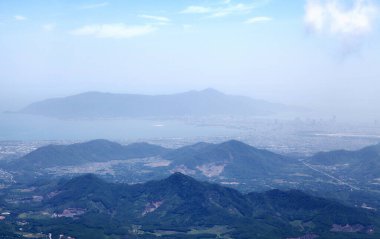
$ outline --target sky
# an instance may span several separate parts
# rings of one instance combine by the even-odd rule
[[[370,119],[377,118],[380,95],[380,1],[376,0],[204,0],[159,1],[147,0],[80,0],[76,1],[62,0],[0,0],[0,110],[16,110],[31,102],[51,97],[65,96],[90,91],[123,93],[168,94],[211,87],[230,94],[238,94],[280,103],[304,106],[328,112],[332,115],[364,115]]]

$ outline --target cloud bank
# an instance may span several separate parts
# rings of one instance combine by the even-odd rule
[[[185,14],[201,14],[206,15],[211,18],[223,17],[231,15],[241,14],[245,14],[249,13],[255,8],[258,6],[258,2],[249,3],[251,4],[241,3],[231,3],[231,1],[224,1],[217,5],[211,6],[206,6],[192,5],[187,7],[180,12],[180,13]]]
[[[377,6],[370,1],[366,0],[308,0],[305,9],[305,22],[307,27],[312,31],[321,34],[327,34],[345,36],[355,36],[364,35],[371,32],[378,12]]]
[[[376,22],[378,19],[379,8],[372,0],[308,0],[305,9],[305,16],[304,18],[306,26],[309,32],[329,40],[336,48],[339,57],[345,58],[352,55],[357,55],[360,51],[365,42],[369,40],[371,33],[374,32]]]
[[[262,16],[258,16],[260,17],[255,17],[251,18],[244,22],[247,24],[254,24],[264,22],[272,21],[273,19],[270,17]]]

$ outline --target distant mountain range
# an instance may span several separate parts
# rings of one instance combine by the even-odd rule
[[[250,115],[257,116],[299,110],[295,107],[291,107],[280,104],[272,103],[243,96],[227,95],[213,89],[208,89],[201,91],[191,91],[179,94],[165,95],[148,95],[126,94],[116,94],[96,92],[90,92],[62,98],[49,99],[31,104],[20,111],[22,113],[33,114],[61,118],[101,118],[124,117],[150,117],[157,116],[161,117],[182,116],[200,116],[223,115]]]
[[[38,170],[51,167],[66,166],[75,166],[88,163],[105,162],[112,160],[124,160],[136,158],[142,158],[159,155],[169,151],[170,150],[163,147],[146,143],[136,143],[125,146],[105,140],[94,140],[89,142],[66,145],[50,145],[42,147],[16,160],[12,160],[9,164],[10,167]]]
[[[60,234],[77,238],[144,238],[237,238],[359,238],[378,238],[379,234],[377,230],[379,223],[375,214],[366,210],[349,207],[334,201],[312,196],[296,190],[285,191],[275,190],[259,193],[243,194],[233,189],[205,182],[201,182],[180,173],[175,173],[167,178],[157,181],[152,181],[142,184],[133,185],[108,183],[92,175],[85,175],[45,187],[41,187],[32,194],[38,194],[38,202],[29,203],[27,211],[21,214],[25,224],[24,229],[31,233],[50,233],[54,236]],[[17,211],[23,212],[24,208],[21,204],[15,203],[12,208]],[[12,220],[16,225],[18,219],[9,218],[10,225],[8,229],[21,227],[12,225]],[[16,200],[13,195],[12,201]]]
[[[95,140],[87,142],[68,145],[48,145],[40,148],[18,159],[4,160],[0,162],[0,182],[8,184],[14,181],[21,183],[40,178],[75,177],[82,174],[92,173],[115,182],[140,183],[164,178],[173,173],[180,172],[200,180],[205,180],[230,186],[245,192],[252,191],[264,191],[272,188],[283,189],[298,189],[321,195],[328,193],[328,197],[341,199],[352,205],[367,205],[369,209],[374,208],[380,208],[380,204],[378,200],[380,187],[380,166],[379,145],[372,146],[356,151],[336,151],[320,153],[302,160],[277,154],[266,150],[256,148],[239,141],[232,140],[217,144],[206,143],[202,142],[174,149],[170,149],[146,143],[136,143],[128,145],[123,145],[105,140]]]
[[[380,172],[380,145],[371,146],[357,151],[335,151],[318,153],[302,162],[294,158],[277,154],[266,150],[259,149],[238,141],[232,140],[218,144],[204,143],[198,143],[176,149],[170,149],[146,143],[136,143],[124,146],[117,143],[105,140],[95,140],[87,142],[65,145],[48,145],[40,148],[20,158],[1,162],[0,167],[15,170],[27,170],[33,172],[48,170],[53,168],[78,167],[86,165],[95,169],[100,166],[91,166],[91,164],[112,162],[113,171],[117,170],[116,177],[122,177],[130,173],[136,178],[144,180],[164,177],[173,172],[181,172],[202,179],[208,179],[227,183],[253,185],[266,185],[270,187],[280,183],[276,187],[288,185],[289,181],[295,181],[299,187],[301,182],[305,182],[314,177],[327,177],[317,170],[321,170],[330,173],[338,179],[346,177],[353,185],[371,182],[373,187],[379,184]],[[128,165],[133,162],[133,170]]]
[[[25,172],[39,172],[43,175],[49,172],[65,168],[67,173],[82,167],[104,170],[105,164],[110,163],[113,171],[119,172],[114,178],[123,178],[127,175],[132,175],[145,181],[149,179],[161,178],[175,172],[181,172],[202,179],[208,179],[242,184],[246,182],[265,180],[272,180],[277,177],[283,176],[289,178],[292,173],[311,171],[297,160],[264,150],[258,149],[236,140],[232,140],[218,144],[204,143],[199,143],[175,149],[169,149],[145,143],[136,143],[124,146],[117,143],[104,140],[95,140],[87,142],[68,145],[48,145],[31,152],[21,158],[4,162],[0,166],[11,170],[24,171],[20,174],[21,178],[25,176]],[[265,188],[266,182],[261,185]],[[97,163],[103,163],[100,167]]]
[[[351,178],[356,180],[365,182],[370,183],[374,185],[378,185],[379,190],[380,188],[380,144],[375,145],[371,146],[355,151],[350,151],[342,150],[327,152],[322,152],[315,155],[307,160],[310,164],[322,166],[326,170],[339,177]]]
[[[164,154],[162,157],[172,162],[170,166],[172,172],[180,172],[192,175],[202,175],[210,178],[214,177],[233,178],[240,179],[268,177],[288,173],[288,168],[296,169],[298,163],[296,160],[265,150],[258,149],[236,140],[231,140],[218,144],[214,144],[200,143],[184,147]]]

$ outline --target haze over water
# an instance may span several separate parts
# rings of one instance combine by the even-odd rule
[[[244,95],[275,102],[306,107],[331,117],[336,116],[339,120],[362,121],[372,122],[379,118],[378,107],[379,98],[380,52],[379,7],[377,1],[361,0],[305,1],[253,0],[171,1],[162,2],[142,1],[68,1],[50,2],[36,0],[32,1],[0,1],[0,110],[17,110],[32,102],[48,98],[65,96],[90,91],[156,94],[176,93],[194,89],[215,88],[226,93]]]

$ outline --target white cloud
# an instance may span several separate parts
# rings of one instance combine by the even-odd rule
[[[93,36],[99,38],[115,38],[113,39],[131,38],[146,35],[155,31],[156,29],[155,27],[148,25],[134,26],[130,26],[123,24],[102,24],[98,25],[88,25],[74,30],[69,33],[80,36]]]
[[[27,17],[20,15],[16,15],[15,14],[14,19],[18,21],[22,21],[27,20]]]
[[[166,17],[161,16],[145,15],[139,15],[139,17],[152,20],[162,22],[170,22],[170,19]]]
[[[266,22],[274,20],[270,17],[262,16],[258,17],[255,17],[251,18],[246,21],[245,22],[245,23],[250,24],[254,24],[262,22]]]
[[[103,2],[99,3],[96,3],[83,5],[79,8],[82,9],[92,9],[104,7],[108,6],[110,4],[107,2]]]
[[[207,7],[201,6],[188,6],[188,7],[184,9],[181,13],[186,14],[204,14],[209,13],[213,10]]]
[[[308,28],[315,32],[339,35],[362,35],[371,32],[378,10],[377,6],[368,0],[308,0],[306,5],[305,22]]]
[[[47,23],[49,24],[46,24],[42,26],[43,30],[48,31],[52,31],[56,28],[56,24],[52,23]]]
[[[245,3],[234,3],[233,4],[231,0],[224,0],[215,5],[209,6],[197,6],[195,5],[189,6],[180,12],[180,13],[185,14],[198,14],[209,15],[206,17],[212,18],[223,17],[231,15],[241,14],[245,14],[249,13],[255,8],[261,5],[267,1],[265,0],[261,0],[253,1],[249,4]]]
[[[230,15],[235,14],[249,13],[255,6],[253,5],[249,5],[241,3],[236,4],[230,5],[224,7],[216,8],[210,16],[211,17],[222,17]]]

